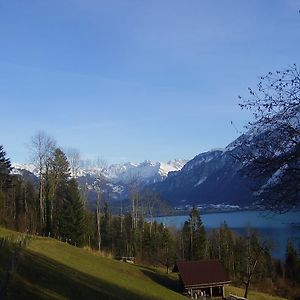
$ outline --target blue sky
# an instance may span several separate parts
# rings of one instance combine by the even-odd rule
[[[55,137],[60,146],[78,148],[84,157],[94,158],[99,156],[111,162],[154,160],[165,161],[175,158],[191,158],[201,152],[226,145],[239,135],[230,124],[232,120],[240,130],[251,116],[238,108],[238,95],[247,96],[247,86],[255,86],[260,75],[299,62],[300,44],[300,2],[296,0],[219,1],[190,0],[186,1],[172,0],[42,0],[0,0],[0,81],[1,125],[0,140],[12,161],[27,162],[30,156],[27,146],[31,136],[41,129]]]

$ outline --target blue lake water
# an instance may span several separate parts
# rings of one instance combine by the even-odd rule
[[[286,241],[291,238],[298,250],[300,246],[300,226],[293,226],[292,223],[300,225],[300,212],[291,212],[280,215],[264,211],[238,211],[236,212],[229,212],[213,213],[201,215],[201,218],[206,230],[217,228],[225,221],[228,224],[229,228],[238,233],[243,235],[249,227],[258,232],[263,239],[272,240],[273,244],[272,254],[274,257],[284,259],[286,247]],[[189,217],[185,215],[183,216],[178,216],[158,217],[156,220],[163,223],[167,226],[175,226],[179,229]]]

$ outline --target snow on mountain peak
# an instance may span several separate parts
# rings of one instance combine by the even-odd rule
[[[83,176],[87,175],[96,176],[100,175],[100,173],[113,182],[118,182],[129,183],[132,181],[146,182],[149,180],[156,181],[160,181],[167,177],[168,173],[181,170],[182,167],[186,164],[187,160],[176,159],[166,162],[168,163],[154,162],[149,160],[139,163],[135,163],[129,162],[118,164],[113,164],[101,169],[102,168],[96,167],[92,167],[79,169],[77,173],[77,177]],[[18,173],[18,171],[23,169],[27,170],[36,175],[35,168],[32,164],[25,164],[13,163],[14,171],[12,172]]]
[[[15,174],[19,174],[18,170],[26,170],[36,175],[37,175],[35,166],[33,164],[27,163],[29,164],[16,163],[12,163],[12,169],[13,167],[12,173]]]
[[[142,181],[149,179],[154,179],[155,181],[164,179],[168,174],[169,172],[178,171],[182,168],[187,161],[185,160],[177,160],[166,162],[168,163],[155,162],[148,160],[144,160],[146,161],[136,164],[129,163],[121,164],[116,164],[109,166],[108,171],[108,177],[115,181],[118,181],[127,183],[133,180]]]

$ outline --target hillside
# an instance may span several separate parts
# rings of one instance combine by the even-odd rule
[[[255,145],[260,143],[267,138],[265,130],[259,131],[250,131],[240,136],[223,149],[217,149],[199,154],[189,161],[183,160],[175,160],[165,163],[146,161],[137,164],[133,163],[118,164],[110,165],[100,172],[99,169],[88,167],[78,170],[77,179],[82,190],[86,190],[91,209],[96,200],[96,191],[100,184],[103,193],[111,204],[119,205],[120,201],[128,198],[132,185],[138,185],[141,193],[144,189],[151,190],[158,194],[173,207],[180,208],[196,205],[204,206],[215,205],[242,207],[254,207],[258,199],[256,192],[262,189],[272,178],[277,169],[267,172],[260,178],[250,178],[248,170],[249,166],[235,158],[255,151]],[[26,165],[14,164],[14,172],[35,183],[32,166]],[[244,144],[250,145],[245,149]],[[99,171],[103,176],[99,176]]]
[[[177,285],[176,277],[170,277],[151,268],[127,264],[115,260],[104,258],[81,249],[60,242],[50,238],[42,238],[38,237],[30,241],[28,247],[20,251],[17,261],[17,267],[12,276],[7,291],[8,299],[111,299],[184,299],[183,296],[175,292]],[[16,233],[7,230],[1,229],[0,236],[5,236],[16,235]],[[6,265],[8,253],[6,252],[6,259],[1,260],[1,266]],[[3,268],[1,271],[1,278],[3,275]]]
[[[243,207],[252,205],[255,200],[249,178],[240,173],[241,165],[232,156],[232,150],[214,150],[204,153],[198,155],[184,166],[182,170],[168,176],[164,181],[153,184],[151,188],[162,196],[162,198],[169,201],[173,206],[182,207],[186,205],[206,205],[213,204],[236,205]]]
[[[188,299],[177,292],[177,274],[167,275],[162,271],[151,267],[132,265],[109,259],[69,245],[50,238],[31,237],[27,247],[17,251],[16,260],[6,291],[6,299]],[[5,270],[11,254],[3,242],[3,237],[8,237],[12,240],[17,241],[19,234],[13,231],[0,228],[0,277],[2,283],[5,276]],[[274,300],[280,299],[261,294],[255,293],[250,295],[250,299]],[[241,293],[242,291],[232,287],[228,287],[227,292]]]

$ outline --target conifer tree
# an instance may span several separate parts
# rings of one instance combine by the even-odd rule
[[[4,150],[4,149],[3,145],[0,145],[0,192],[8,183],[9,179],[9,175],[12,168],[11,165],[10,159],[6,157],[6,153]]]
[[[62,212],[64,201],[66,200],[68,193],[68,182],[70,175],[69,165],[65,154],[61,149],[57,148],[54,152],[53,160],[51,161],[49,175],[49,194],[46,201],[47,205],[47,227],[49,230],[49,232],[55,236],[60,236],[62,229],[63,224],[62,219]]]
[[[204,227],[202,223],[199,211],[194,207],[190,213],[189,220],[185,222],[183,229],[183,240],[185,252],[184,254],[184,258],[190,260],[197,260],[205,258],[206,240],[206,236]]]
[[[285,270],[286,278],[290,280],[293,283],[300,282],[300,258],[296,250],[292,241],[288,239],[286,251]]]
[[[81,235],[83,234],[77,230],[81,228],[80,224],[81,218],[79,218],[78,209],[80,210],[79,202],[80,198],[76,181],[72,179],[69,183],[68,191],[64,200],[61,206],[60,219],[60,236],[66,241],[74,245],[81,244],[77,242],[81,239],[77,235]]]
[[[84,236],[86,225],[84,207],[81,197],[79,192],[78,185],[74,178],[69,181],[69,191],[63,206],[63,216],[64,220],[63,221],[65,225],[66,230],[65,234],[72,242],[74,244],[81,247],[84,241]]]
[[[1,223],[7,226],[12,222],[13,222],[12,218],[13,218],[15,210],[14,207],[14,202],[10,200],[10,198],[8,194],[8,190],[11,185],[11,175],[10,177],[11,165],[10,160],[6,157],[6,153],[2,145],[0,145],[0,223]]]

